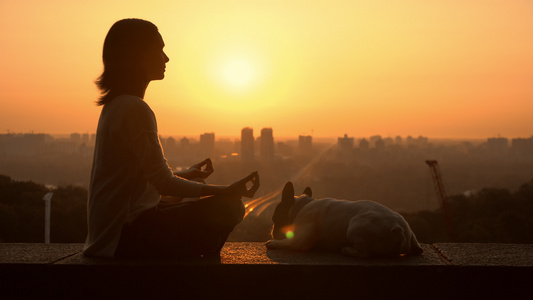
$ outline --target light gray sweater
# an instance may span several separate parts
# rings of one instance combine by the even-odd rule
[[[89,189],[88,210],[88,234],[84,249],[84,255],[94,257],[113,257],[120,238],[121,231],[124,224],[132,221],[144,211],[154,207],[158,204],[161,195],[188,197],[197,197],[201,195],[202,184],[174,176],[164,156],[159,139],[155,115],[147,104],[139,97],[122,94],[103,106],[98,124],[95,149]]]

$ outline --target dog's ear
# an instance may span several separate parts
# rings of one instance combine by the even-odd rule
[[[293,182],[288,181],[285,185],[283,189],[282,194],[281,202],[285,202],[289,204],[295,203],[294,202],[294,187],[292,183]]]
[[[312,197],[312,191],[310,187],[306,187],[303,192],[303,194],[308,195],[306,196]]]

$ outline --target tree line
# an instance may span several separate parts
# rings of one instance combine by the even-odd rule
[[[5,175],[0,175],[0,242],[13,243],[40,243],[44,242],[45,201],[42,199],[44,195],[51,191],[53,195],[51,206],[50,239],[51,243],[76,243],[84,241],[87,233],[86,211],[87,199],[87,190],[81,187],[69,185],[52,189],[31,181],[16,181]]]
[[[533,179],[512,192],[506,189],[486,188],[472,195],[456,195],[448,198],[447,212],[452,224],[453,234],[450,234],[442,209],[420,211],[412,213],[402,213],[421,243],[447,242],[520,243],[533,243]],[[44,243],[44,214],[45,204],[42,198],[48,192],[53,191],[51,214],[51,243],[82,243],[85,239],[87,230],[86,213],[87,189],[70,185],[50,189],[43,185],[30,181],[16,181],[5,175],[0,175],[0,242],[11,243]],[[237,231],[232,234],[232,241],[267,241],[271,224],[270,215],[266,217],[245,219]]]
[[[421,211],[414,213],[403,214],[404,218],[407,220],[420,242],[426,243],[441,242],[465,242],[488,243],[533,243],[533,180],[523,184],[517,191],[512,192],[506,189],[486,188],[472,195],[457,195],[447,198],[446,216],[442,208],[432,211]],[[445,217],[448,217],[452,224],[451,228],[447,224]]]

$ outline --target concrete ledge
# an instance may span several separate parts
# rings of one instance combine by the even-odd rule
[[[301,253],[267,250],[262,243],[227,243],[219,258],[143,261],[88,259],[81,255],[82,244],[0,244],[0,299],[29,299],[43,296],[47,299],[115,299],[205,298],[226,298],[267,299],[275,298],[308,299],[317,298],[340,299],[373,299],[406,298],[457,299],[479,297],[524,299],[528,297],[533,276],[533,245],[481,244],[445,244],[423,245],[425,251],[422,256],[403,257],[396,259],[374,259],[364,260],[347,257],[334,253]]]

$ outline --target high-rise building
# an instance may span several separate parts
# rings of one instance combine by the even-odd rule
[[[300,155],[308,155],[312,153],[312,136],[304,136],[300,135],[299,137],[298,150]]]
[[[255,150],[254,145],[255,139],[254,141],[253,129],[248,127],[241,129],[241,160],[244,161],[253,161],[254,159],[254,152]]]
[[[509,143],[507,138],[500,137],[496,137],[494,138],[488,138],[487,141],[487,145],[488,151],[492,154],[503,154],[507,153]]]
[[[376,142],[381,141],[379,140],[383,140],[382,139],[381,135],[374,135],[369,138],[369,141],[370,145],[375,147],[376,146]]]
[[[70,137],[71,142],[75,143],[76,145],[80,143],[81,141],[81,134],[77,133],[72,133],[71,132]]]
[[[386,145],[384,140],[380,138],[381,139],[377,139],[374,144],[375,149],[379,151],[383,151],[385,149],[385,145]]]
[[[215,153],[215,134],[213,133],[205,133],[200,135],[200,151],[202,155],[202,156],[207,157],[213,158],[213,157]]]
[[[403,141],[402,137],[398,135],[397,137],[396,135],[395,142],[397,145],[402,145]]]
[[[338,150],[342,152],[348,152],[353,150],[354,144],[354,138],[352,137],[348,137],[348,135],[344,133],[344,137],[339,137],[338,140]]]
[[[524,157],[533,158],[533,136],[529,138],[515,138],[511,140],[511,148],[514,154],[521,156],[519,157]]]
[[[81,135],[81,142],[86,144],[87,146],[89,143],[89,134],[87,133],[85,133]]]
[[[359,149],[365,151],[369,149],[369,146],[370,144],[367,139],[364,138],[359,141]]]
[[[180,146],[183,147],[189,147],[190,145],[190,140],[186,137],[182,137],[184,138],[180,139]]]
[[[264,161],[272,161],[274,157],[274,145],[273,132],[272,128],[263,128],[261,131],[260,148],[260,152],[261,160]]]

